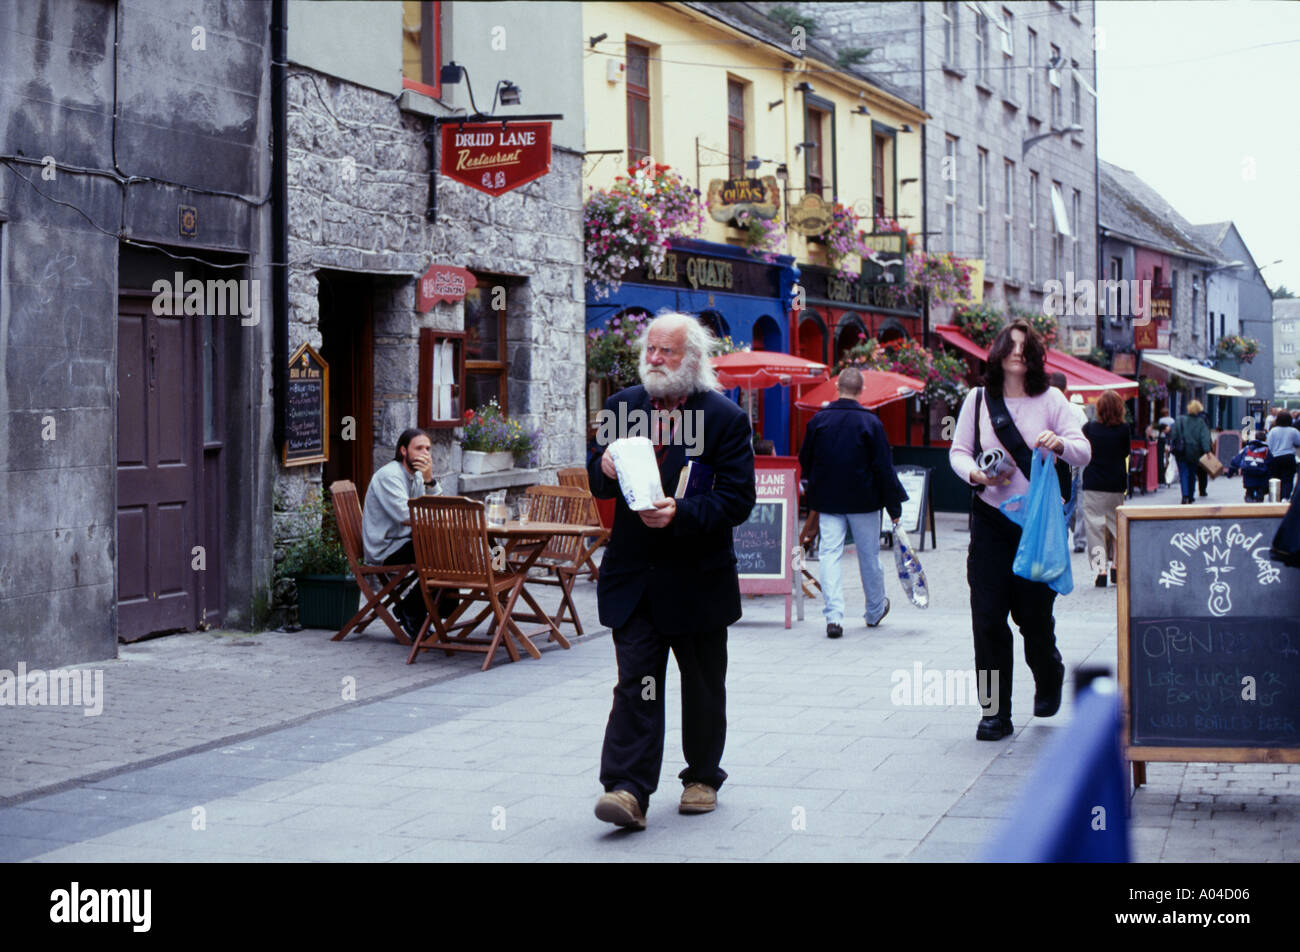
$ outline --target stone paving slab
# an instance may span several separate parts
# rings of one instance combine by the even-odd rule
[[[806,619],[784,630],[780,598],[746,598],[745,619],[730,632],[728,780],[715,813],[685,818],[674,811],[681,757],[678,676],[670,664],[664,768],[645,833],[615,831],[594,819],[599,753],[615,671],[612,642],[595,624],[594,585],[580,581],[576,600],[592,632],[567,651],[547,645],[541,657],[478,672],[479,658],[427,655],[407,667],[402,647],[378,632],[332,644],[327,632],[185,635],[123,647],[120,660],[105,664],[107,704],[97,719],[62,709],[0,709],[0,795],[0,859],[91,862],[450,861],[971,861],[1003,826],[1039,756],[1069,722],[1071,701],[1051,721],[1031,717],[1033,685],[1020,661],[1013,686],[1014,736],[994,745],[974,741],[975,706],[895,703],[894,684],[916,667],[963,670],[971,666],[964,517],[939,513],[939,548],[921,553],[934,594],[930,610],[919,612],[903,599],[884,552],[892,613],[877,630],[851,622],[840,641],[826,640],[818,601],[806,602]],[[1144,861],[1296,860],[1300,769],[1286,764],[1149,764],[1148,783],[1131,799],[1134,855]],[[1058,637],[1068,664],[1115,664],[1115,589],[1092,587],[1082,555],[1075,557],[1076,592],[1058,602]],[[849,616],[862,601],[856,572],[845,572]],[[342,699],[347,677],[356,678],[356,701]],[[1169,491],[1136,503],[1172,501]]]

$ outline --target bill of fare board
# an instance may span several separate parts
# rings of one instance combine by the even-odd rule
[[[442,126],[441,157],[440,168],[443,175],[472,188],[497,196],[548,174],[551,168],[551,122],[496,122],[485,123],[446,124]]]
[[[304,465],[328,461],[328,419],[329,369],[327,364],[311,346],[305,343],[294,352],[289,361],[285,392],[283,460],[285,466]]]
[[[733,529],[733,542],[738,564],[740,591],[745,594],[785,594],[785,628],[791,628],[793,577],[791,549],[798,544],[795,528],[798,504],[798,462],[793,458],[759,457],[755,459],[756,503],[747,520]]]

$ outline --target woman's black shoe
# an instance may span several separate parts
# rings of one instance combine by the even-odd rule
[[[976,736],[976,740],[995,741],[1013,733],[1013,727],[1010,720],[995,716],[982,718],[978,724]]]
[[[1110,570],[1110,582],[1113,584],[1117,584],[1117,569],[1112,567]]]
[[[1095,587],[1102,588],[1106,587],[1106,578],[1105,574],[1097,574],[1095,581]]]

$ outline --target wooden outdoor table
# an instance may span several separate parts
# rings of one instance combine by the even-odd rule
[[[516,637],[534,657],[540,658],[540,654],[528,636],[549,631],[550,637],[567,650],[571,645],[560,631],[553,617],[544,611],[526,587],[529,571],[553,536],[582,536],[591,535],[599,531],[599,527],[529,520],[526,524],[511,520],[502,525],[488,525],[487,532],[491,538],[504,540],[507,556],[523,556],[522,561],[516,561],[511,568],[520,574],[520,598],[531,608],[532,614],[511,613],[511,621],[544,622],[546,626],[528,633],[521,632],[512,623],[511,627]]]
[[[512,636],[532,657],[540,659],[541,654],[530,637],[545,632],[567,650],[571,645],[560,631],[553,618],[544,611],[525,586],[528,572],[553,536],[585,536],[599,533],[601,527],[529,520],[526,524],[511,520],[503,524],[487,524],[486,531],[489,538],[503,540],[505,555],[523,557],[509,568],[519,576],[516,586],[519,595],[531,611],[531,615],[512,611],[507,621]],[[542,627],[526,632],[519,628],[516,621],[545,623]],[[470,623],[471,630],[492,612],[488,607]],[[508,639],[504,644],[512,660],[518,660],[518,653]],[[485,668],[499,644],[494,644],[486,659]],[[506,571],[507,565],[494,565],[495,571]],[[451,624],[459,615],[459,610],[446,620]],[[410,525],[410,519],[401,521],[403,525]]]

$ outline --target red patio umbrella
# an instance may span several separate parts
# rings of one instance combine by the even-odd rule
[[[895,372],[870,370],[862,370],[864,385],[857,398],[859,403],[871,410],[897,400],[904,399],[922,391],[925,385],[921,380]],[[809,390],[794,403],[800,409],[817,411],[838,397],[837,376]]]
[[[719,380],[725,388],[739,388],[747,390],[760,389],[779,384],[786,385],[817,382],[825,379],[828,369],[825,364],[780,352],[764,351],[738,352],[715,356],[711,359]]]

